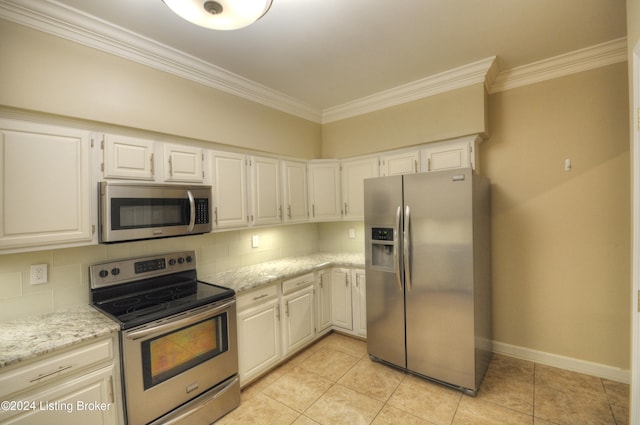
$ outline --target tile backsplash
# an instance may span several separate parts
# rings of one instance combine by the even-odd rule
[[[304,255],[316,252],[363,252],[362,223],[350,222],[313,223],[238,230],[193,236],[107,245],[98,245],[15,254],[0,255],[0,321],[15,319],[34,314],[43,314],[89,303],[88,266],[98,262],[184,250],[195,250],[198,263],[198,275],[202,277],[214,275],[215,273],[285,257]],[[48,283],[36,285],[30,285],[30,266],[36,264],[48,264]],[[252,247],[252,236],[258,236],[258,247]],[[350,236],[349,229],[353,229]]]

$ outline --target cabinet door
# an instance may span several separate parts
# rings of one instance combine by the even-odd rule
[[[352,285],[353,305],[353,329],[356,334],[363,337],[366,337],[366,327],[367,323],[366,312],[366,287],[365,270],[352,270],[352,276],[354,284]]]
[[[252,156],[250,158],[252,205],[252,222],[254,225],[275,224],[281,223],[282,207],[280,197],[280,167],[279,160],[271,158]]]
[[[91,150],[89,132],[61,127],[37,124],[14,120],[2,119],[0,123],[0,248],[12,248],[69,243],[89,243],[93,240],[91,202],[93,198],[90,169]]]
[[[216,228],[225,228],[246,226],[248,222],[246,188],[246,160],[244,155],[225,152],[214,152],[212,162],[214,200],[213,198],[214,212],[214,224]]]
[[[338,161],[311,161],[308,166],[309,178],[309,199],[310,203],[311,219],[315,221],[329,221],[337,219],[341,219],[342,214],[341,205],[340,182],[340,170]]]
[[[284,313],[283,327],[284,345],[284,356],[299,349],[313,340],[315,336],[314,301],[313,294],[313,286],[311,285],[306,288],[283,297],[282,301]]]
[[[386,176],[406,174],[416,173],[420,170],[419,166],[420,156],[420,152],[416,149],[415,151],[411,151],[392,154],[388,154],[382,155],[380,159],[381,163],[381,175]]]
[[[342,161],[342,185],[343,219],[359,220],[364,218],[364,187],[363,183],[364,179],[379,176],[379,166],[377,157],[370,158]]]
[[[165,177],[165,181],[174,182],[185,182],[202,183],[204,179],[203,167],[204,155],[203,149],[195,147],[170,144],[163,144]]]
[[[238,313],[237,329],[238,333],[239,371],[241,385],[245,384],[279,361],[280,357],[280,337],[279,308],[278,299],[273,299]]]
[[[303,222],[309,220],[308,211],[307,180],[307,164],[304,162],[288,161],[282,161],[283,188],[282,195],[283,193],[284,221],[288,223]]]
[[[335,268],[331,270],[331,295],[332,325],[348,330],[353,330],[352,303],[352,292],[350,282],[350,269]]]
[[[33,407],[26,410],[18,411],[0,411],[0,421],[4,424],[25,424],[78,425],[91,424],[114,425],[118,423],[118,409],[114,403],[114,390],[113,385],[114,375],[113,364],[100,369],[75,377],[56,382],[34,393],[24,393],[14,401]]]
[[[154,180],[154,142],[150,140],[122,136],[109,134],[105,134],[103,142],[103,172],[104,178],[146,180],[150,181]]]
[[[429,145],[421,150],[421,163],[423,168],[423,172],[439,171],[441,170],[472,167],[476,165],[471,161],[474,157],[472,153],[473,147],[473,143],[467,138],[463,138],[444,142],[434,143]]]
[[[323,270],[318,272],[317,271],[316,284],[316,288],[317,300],[316,304],[317,308],[317,329],[318,333],[322,332],[330,327],[332,323],[331,312],[331,275],[330,270]]]

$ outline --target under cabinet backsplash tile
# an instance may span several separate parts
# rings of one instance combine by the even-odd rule
[[[0,273],[0,300],[8,299],[18,297],[22,295],[22,272],[8,272],[6,273]]]
[[[0,301],[0,321],[7,321],[32,315],[48,313],[54,311],[53,306],[53,296],[51,290],[46,290],[44,291],[36,292],[25,294],[20,297],[8,300],[4,300]]]
[[[319,251],[319,223],[303,223],[283,226],[249,228],[202,235],[112,244],[105,244],[13,254],[0,254],[0,321],[20,318],[33,314],[48,313],[62,308],[86,305],[89,301],[89,289],[88,266],[99,262],[185,250],[196,250],[199,276],[210,276],[226,271],[286,257],[308,255]],[[34,264],[48,264],[49,282],[35,286],[29,284],[29,267]],[[342,230],[332,230],[331,224],[326,223],[322,226],[329,234],[346,235]],[[250,240],[253,235],[259,235],[259,248],[253,248]],[[340,223],[336,223],[337,229],[345,227]]]

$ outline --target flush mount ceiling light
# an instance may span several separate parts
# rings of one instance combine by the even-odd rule
[[[224,30],[230,30],[242,28],[251,24],[263,16],[270,8],[272,0],[162,0],[166,5],[181,17],[197,25],[211,29]]]

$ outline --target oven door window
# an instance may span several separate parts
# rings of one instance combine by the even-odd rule
[[[159,384],[228,350],[227,313],[219,315],[142,342],[143,379],[145,390]]]
[[[111,215],[112,219],[111,230],[118,230],[142,228],[176,226],[189,224],[189,214],[190,208],[188,199],[172,198],[113,198],[111,201]]]

